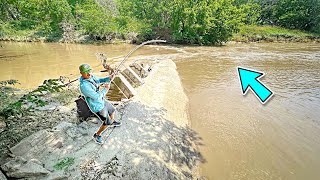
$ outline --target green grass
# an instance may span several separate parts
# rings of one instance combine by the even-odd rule
[[[275,41],[307,41],[318,40],[319,42],[320,34],[311,33],[298,30],[292,30],[279,27],[271,26],[242,26],[239,32],[233,36],[233,41],[247,42],[264,41],[270,42]]]
[[[73,158],[70,158],[68,157],[64,159],[58,163],[53,166],[55,168],[53,169],[60,170],[61,170],[69,167],[73,165],[75,161],[75,158],[71,157]]]

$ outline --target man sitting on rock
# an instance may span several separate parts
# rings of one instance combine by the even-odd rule
[[[110,82],[114,75],[113,74],[108,77],[102,78],[97,78],[91,74],[92,70],[88,64],[83,64],[79,66],[81,76],[80,79],[80,89],[81,93],[85,96],[86,101],[90,109],[98,118],[104,122],[100,127],[98,131],[93,135],[94,140],[99,144],[102,144],[103,142],[101,135],[102,132],[106,129],[108,125],[116,126],[120,126],[122,123],[114,120],[115,109],[110,102],[109,102],[104,98],[107,93],[107,89],[110,87],[106,84],[102,84],[99,88],[98,84]]]

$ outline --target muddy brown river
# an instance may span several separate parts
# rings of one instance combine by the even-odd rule
[[[320,179],[320,44],[306,43],[281,43],[253,44],[231,44],[221,47],[177,47],[168,49],[151,46],[144,47],[136,52],[135,56],[179,53],[174,60],[186,93],[189,99],[189,119],[191,128],[195,130],[202,139],[198,146],[206,162],[200,165],[200,174],[208,179]],[[134,45],[86,45],[43,43],[10,43],[0,42],[1,46],[0,51],[0,80],[17,79],[21,82],[20,88],[32,89],[41,84],[43,80],[64,75],[73,78],[78,77],[78,65],[85,62],[91,64],[96,70],[100,69],[99,62],[95,56],[95,52],[105,52],[110,58],[124,55],[132,49]],[[261,82],[274,92],[274,96],[265,105],[261,104],[251,91],[243,97],[237,73],[237,65],[266,73]]]
[[[198,132],[203,139],[203,144],[199,147],[207,162],[201,165],[201,174],[209,179],[320,179],[320,60],[320,44],[282,44],[238,44],[221,47],[214,47],[184,48],[185,51],[198,54],[192,57],[179,59],[176,63],[186,92],[190,102],[189,109],[191,127]],[[237,73],[237,66],[245,67],[264,72],[266,74],[260,81],[273,91],[275,95],[263,106],[250,91],[243,97]]]
[[[84,45],[80,44],[46,43],[22,43],[0,42],[0,73],[1,71],[0,80],[17,79],[21,84],[16,86],[25,89],[32,89],[41,84],[45,79],[56,78],[63,76],[70,78],[71,80],[79,77],[80,76],[78,68],[80,64],[85,63],[90,64],[96,74],[102,76],[105,74],[98,72],[104,69],[95,54],[98,52],[102,52],[109,58],[108,61],[112,66],[116,66],[118,61],[122,60],[121,56],[124,56],[136,46],[127,44],[115,45]],[[177,51],[171,50],[165,50],[146,46],[141,48],[142,49],[137,51],[130,57],[136,57],[142,55],[152,55],[172,53]],[[110,58],[118,58],[112,60]],[[133,61],[129,59],[128,62]]]

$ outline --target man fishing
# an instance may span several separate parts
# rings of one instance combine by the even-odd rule
[[[104,98],[109,88],[108,84],[111,80],[115,74],[112,74],[108,77],[102,78],[98,78],[92,75],[91,76],[92,68],[87,64],[83,64],[79,66],[81,76],[79,80],[80,80],[80,91],[84,96],[87,103],[91,111],[102,120],[102,124],[98,130],[93,136],[94,140],[99,144],[103,144],[103,140],[101,134],[107,127],[108,125],[115,126],[120,126],[121,122],[114,120],[115,109],[110,102],[109,102]],[[98,84],[101,84],[99,88]]]

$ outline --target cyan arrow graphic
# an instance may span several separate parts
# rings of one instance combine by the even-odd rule
[[[274,93],[270,90],[259,81],[258,78],[260,78],[265,75],[261,72],[260,72],[239,67],[238,68],[239,77],[240,81],[243,95],[245,95],[250,87],[250,88],[258,98],[262,104],[265,104],[270,98],[273,94]]]

